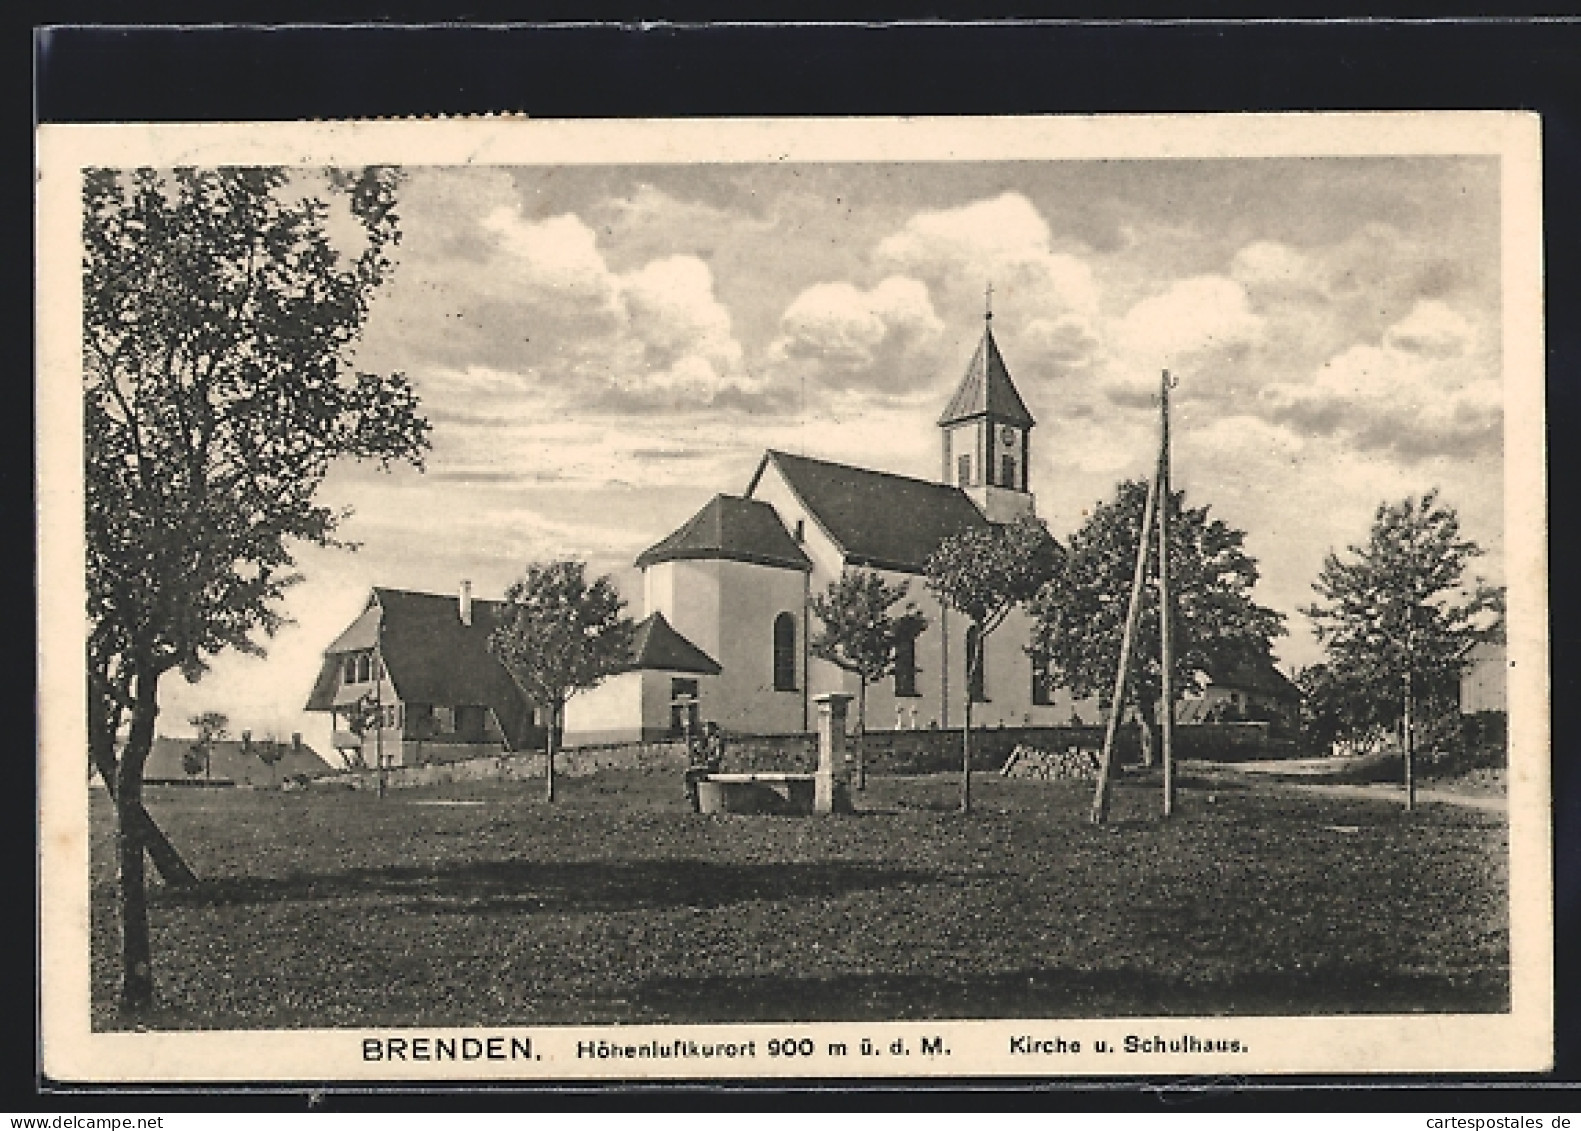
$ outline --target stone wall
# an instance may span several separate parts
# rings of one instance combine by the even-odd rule
[[[866,769],[873,774],[927,774],[957,770],[961,763],[961,729],[870,731],[866,737]],[[1223,723],[1176,727],[1177,758],[1229,761],[1294,756],[1293,744],[1273,738],[1267,723]],[[973,728],[972,763],[976,770],[999,771],[1017,745],[1046,751],[1101,750],[1104,731],[1098,726]],[[605,770],[683,771],[689,761],[682,742],[653,742],[580,747],[557,754],[556,772],[569,777],[587,776]],[[393,789],[468,781],[535,779],[544,777],[544,754],[514,754],[390,769],[386,785]],[[747,735],[729,736],[722,771],[812,772],[817,766],[816,735],[795,733],[775,736]],[[362,789],[377,788],[377,773],[358,770],[321,779],[326,785]],[[1117,753],[1122,765],[1140,761],[1139,732],[1133,725],[1120,728]],[[847,751],[854,758],[854,738],[847,738]]]
[[[962,729],[947,729],[870,731],[866,736],[865,757],[869,774],[927,774],[959,769],[962,757]],[[1099,727],[1054,727],[974,728],[972,732],[972,768],[997,772],[1018,744],[1061,749],[1073,745],[1101,749],[1104,731]],[[752,770],[809,772],[817,767],[816,736],[795,734],[780,736],[731,736],[724,768],[734,773]],[[1139,749],[1134,728],[1122,728],[1119,740],[1121,760],[1136,760]],[[854,758],[855,738],[847,737],[847,752]]]
[[[866,737],[866,765],[871,774],[923,774],[957,770],[961,764],[961,729],[870,730]],[[1179,759],[1233,761],[1297,756],[1295,744],[1272,737],[1270,724],[1253,722],[1176,726],[1175,750]],[[1102,726],[973,728],[972,736],[973,769],[999,770],[1018,744],[1051,751],[1072,748],[1101,750],[1104,734]],[[817,767],[816,737],[810,733],[773,736],[730,736],[723,768],[728,772],[767,771],[810,772]],[[1117,754],[1122,764],[1138,762],[1141,756],[1139,731],[1132,725],[1119,730]],[[847,737],[847,752],[854,757],[855,738]]]
[[[545,754],[504,754],[492,757],[393,768],[387,771],[386,788],[399,789],[458,782],[542,779],[545,775]],[[559,752],[556,757],[556,774],[570,777],[583,777],[605,770],[637,770],[682,772],[689,762],[682,743],[633,743],[586,747]],[[378,789],[377,771],[367,770],[336,774],[319,780],[318,784],[331,788]]]

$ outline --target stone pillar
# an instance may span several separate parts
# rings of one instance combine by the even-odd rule
[[[844,753],[847,710],[853,696],[842,693],[827,693],[815,696],[818,712],[818,740],[819,762],[815,777],[814,812],[821,814],[850,812],[852,808]]]

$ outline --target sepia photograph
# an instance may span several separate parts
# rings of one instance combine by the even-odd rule
[[[45,1066],[60,1079],[537,1079],[1537,1071],[1552,1063],[1552,925],[1538,126],[1525,114],[1429,113],[1206,117],[597,122],[492,121],[42,128],[40,144],[40,802]]]

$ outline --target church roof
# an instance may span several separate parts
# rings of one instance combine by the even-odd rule
[[[929,555],[944,538],[989,525],[987,520],[967,495],[955,486],[773,451],[767,452],[748,490],[752,493],[769,462],[774,462],[789,485],[852,565],[921,574]]]
[[[720,494],[716,496],[686,523],[667,537],[642,553],[636,560],[636,566],[643,569],[662,562],[680,560],[733,560],[800,570],[811,570],[811,563],[783,525],[774,509],[763,501]]]
[[[680,671],[718,676],[722,670],[719,664],[670,625],[661,613],[655,612],[637,624],[634,637],[632,668],[638,670]]]
[[[985,326],[983,337],[967,368],[965,376],[937,424],[943,426],[986,415],[998,421],[1030,429],[1035,422],[1016,389],[990,328]]]

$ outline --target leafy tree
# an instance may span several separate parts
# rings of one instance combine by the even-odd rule
[[[1504,590],[1465,576],[1468,565],[1483,551],[1473,542],[1462,537],[1456,510],[1439,502],[1437,491],[1378,506],[1366,545],[1349,547],[1345,559],[1330,550],[1313,588],[1320,599],[1302,609],[1327,654],[1329,667],[1352,695],[1351,715],[1358,720],[1402,729],[1408,798],[1413,781],[1413,742],[1419,704],[1438,702],[1440,714],[1454,699],[1454,690],[1472,647],[1502,631]]]
[[[1144,480],[1120,482],[1113,499],[1096,505],[1085,522],[1070,538],[1064,571],[1034,599],[1033,650],[1047,657],[1050,676],[1081,697],[1097,695],[1110,709],[1123,711],[1128,704],[1109,704],[1117,669],[1148,490]],[[1170,575],[1173,611],[1174,686],[1200,686],[1215,667],[1266,660],[1273,638],[1284,633],[1282,614],[1255,603],[1251,595],[1259,575],[1256,562],[1244,549],[1245,534],[1210,516],[1208,507],[1186,507],[1183,492],[1170,492]],[[1145,587],[1127,682],[1128,698],[1140,721],[1144,751],[1151,760],[1153,717],[1162,693],[1159,599],[1156,584]],[[1147,552],[1156,561],[1156,537]]]
[[[584,563],[575,560],[529,564],[524,576],[508,588],[499,622],[490,636],[490,647],[531,703],[541,711],[547,722],[546,765],[546,799],[555,800],[555,756],[567,700],[579,690],[589,689],[630,665],[634,623],[622,614],[625,604],[608,575],[587,582]]]
[[[124,1009],[139,1012],[153,1003],[143,853],[169,850],[142,806],[142,775],[153,740],[161,677],[175,669],[197,680],[211,657],[229,649],[255,654],[283,621],[278,602],[295,580],[293,552],[296,544],[334,545],[340,515],[314,500],[331,463],[342,457],[421,463],[428,427],[404,378],[354,373],[349,360],[399,237],[393,170],[326,171],[315,187],[281,168],[87,170],[84,187],[84,396],[90,754],[117,801]],[[345,202],[359,245],[341,249],[331,237],[331,201]]]
[[[1294,680],[1301,693],[1301,733],[1303,744],[1314,752],[1327,753],[1339,746],[1359,749],[1374,747],[1387,728],[1368,689],[1353,677],[1337,671],[1328,664],[1318,663],[1298,670]]]
[[[196,731],[199,744],[206,747],[229,736],[230,718],[222,712],[211,710],[189,717],[188,722]]]
[[[228,737],[229,719],[224,713],[216,711],[209,711],[189,717],[188,723],[197,731],[197,739],[194,749],[200,752],[203,761],[202,769],[207,779],[212,763],[212,753],[214,743]]]
[[[284,747],[277,739],[269,738],[258,744],[256,752],[260,760],[270,771],[272,787],[278,784],[276,767],[283,758],[284,754]]]
[[[971,717],[973,692],[982,671],[982,658],[987,638],[1001,626],[1013,608],[1035,597],[1061,570],[1064,553],[1041,521],[1031,516],[1023,516],[1008,524],[993,524],[945,539],[926,561],[927,586],[944,605],[963,614],[975,628],[975,646],[967,651],[966,666],[961,811],[971,812]]]
[[[810,644],[813,654],[858,677],[857,789],[865,788],[866,687],[894,673],[899,643],[905,639],[913,639],[927,627],[927,619],[909,602],[897,617],[895,607],[906,598],[910,583],[887,584],[880,573],[849,569],[812,600],[812,608],[823,626]]]

